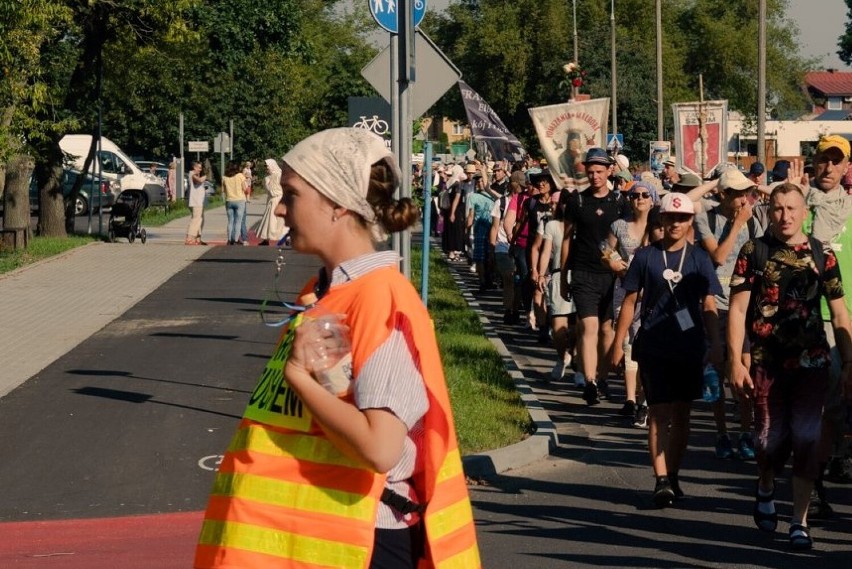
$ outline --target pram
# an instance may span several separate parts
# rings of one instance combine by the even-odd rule
[[[124,190],[119,195],[111,210],[108,227],[108,242],[115,242],[117,237],[126,237],[131,244],[138,236],[143,244],[147,241],[147,231],[141,227],[141,213],[146,196],[143,190]]]

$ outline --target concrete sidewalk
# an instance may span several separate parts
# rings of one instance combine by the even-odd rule
[[[161,227],[147,227],[148,241],[144,245],[138,240],[131,244],[122,237],[115,243],[96,242],[0,276],[0,312],[3,324],[0,328],[0,343],[4,348],[0,354],[0,397],[5,395],[112,321],[207,251],[208,247],[184,245],[189,218],[179,218]],[[227,216],[224,206],[206,210],[202,238],[211,245],[224,245],[226,241]],[[248,205],[248,227],[256,225],[265,210],[266,195],[254,197]]]

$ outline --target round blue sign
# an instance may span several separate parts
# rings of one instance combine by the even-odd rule
[[[398,3],[406,0],[368,0],[371,13],[378,24],[390,33],[398,33],[398,20],[397,11]],[[414,0],[408,4],[413,6],[413,10],[414,26],[418,26],[422,21],[425,14],[426,6],[426,0]]]

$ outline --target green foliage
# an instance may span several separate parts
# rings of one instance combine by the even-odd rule
[[[429,310],[434,322],[458,434],[460,450],[465,454],[503,447],[520,441],[534,431],[532,421],[500,356],[492,344],[484,335],[478,316],[468,305],[460,293],[439,252],[430,251]],[[412,247],[412,283],[420,289],[421,248]]]
[[[565,102],[571,93],[561,84],[565,76],[561,66],[573,59],[573,4],[564,0],[520,0],[510,3],[499,0],[466,0],[452,3],[444,13],[427,16],[422,27],[463,72],[465,81],[483,97],[532,153],[538,152],[538,143],[527,108]],[[757,1],[723,2],[716,0],[662,0],[663,99],[666,138],[672,139],[671,103],[699,100],[698,75],[702,73],[706,99],[728,98],[730,108],[755,117],[757,112]],[[647,143],[657,138],[657,88],[655,2],[647,0],[617,0],[616,5],[617,110],[618,128],[625,136],[628,156],[647,156]],[[767,0],[767,105],[774,117],[784,117],[807,109],[800,86],[803,73],[811,63],[799,56],[797,25],[784,17],[787,0]],[[588,75],[581,91],[595,97],[611,97],[611,0],[585,0],[576,2],[579,60]],[[458,91],[454,88],[435,106],[436,113],[462,120],[466,119]]]
[[[852,65],[852,0],[846,0],[847,12],[847,20],[844,34],[838,38],[838,49],[837,54],[842,61],[848,65]]]
[[[91,243],[99,239],[97,236],[73,236],[68,238],[34,237],[29,241],[29,245],[26,250],[8,251],[0,251],[0,274],[6,273],[13,270],[59,254],[68,250]]]

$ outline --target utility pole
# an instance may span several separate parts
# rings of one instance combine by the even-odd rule
[[[766,0],[759,0],[759,19],[758,42],[758,80],[757,113],[757,145],[758,159],[761,163],[766,164],[765,129],[766,97]]]
[[[572,0],[573,2],[573,39],[574,61],[575,63],[579,64],[578,53],[578,40],[577,21],[577,17],[576,0]]]
[[[657,76],[657,120],[658,124],[657,135],[657,140],[664,140],[664,129],[663,84],[662,47],[661,0],[656,0],[656,54]]]
[[[617,116],[617,88],[616,65],[616,28],[614,10],[614,6],[615,0],[611,0],[611,71],[612,81],[611,88],[612,122],[611,131],[614,135],[618,133]]]

